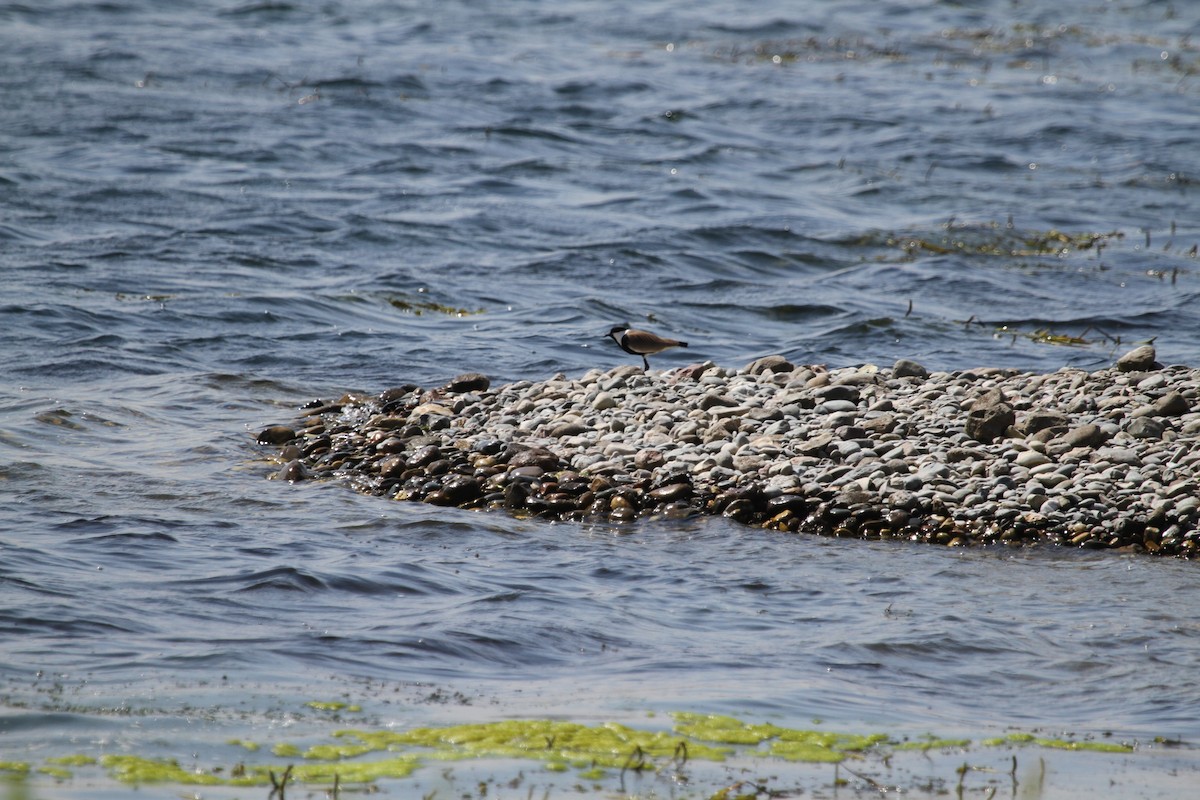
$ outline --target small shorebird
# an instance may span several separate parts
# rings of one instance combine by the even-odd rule
[[[647,355],[661,352],[672,347],[688,347],[687,342],[662,337],[650,332],[619,325],[613,327],[608,334],[625,352],[643,357],[645,371],[649,370]]]

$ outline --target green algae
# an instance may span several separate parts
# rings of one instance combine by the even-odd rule
[[[1031,745],[1051,749],[1098,752],[1115,754],[1126,753],[1133,753],[1135,749],[1132,745],[1122,743],[1108,742],[1082,741],[1058,738],[1041,737],[1031,734],[1018,732],[999,737],[984,739],[981,744],[988,747],[1019,745]]]
[[[97,758],[82,754],[75,754],[62,756],[47,758],[45,763],[54,765],[79,767],[93,765],[97,763]]]
[[[373,747],[364,744],[354,745],[342,743],[322,744],[310,746],[302,755],[307,760],[323,760],[330,761],[354,758],[374,751]]]
[[[1011,258],[1064,257],[1076,252],[1101,251],[1110,243],[1125,238],[1121,231],[1101,232],[1065,232],[1057,230],[1018,232],[1000,222],[982,226],[957,227],[947,224],[945,234],[938,236],[918,234],[894,234],[886,238],[885,244],[901,249],[909,258],[925,252],[935,255],[961,254],[978,256]]]
[[[101,757],[98,762],[118,781],[132,785],[168,783],[184,785],[218,785],[227,782],[216,775],[195,769],[184,768],[175,759],[156,759],[133,755],[121,754],[110,754]]]
[[[468,724],[438,728],[418,728],[403,732],[346,730],[336,732],[335,736],[354,739],[364,746],[379,750],[406,747],[430,748],[439,759],[445,756],[470,758],[487,757],[544,759],[549,763],[583,761],[603,767],[621,768],[635,751],[647,758],[672,758],[683,740],[678,734],[662,731],[645,731],[612,722],[592,727],[570,722],[546,720],[506,720],[492,723]],[[685,745],[693,757],[716,761],[724,760],[730,749],[689,743]]]
[[[822,731],[790,729],[770,724],[750,724],[729,716],[675,713],[676,731],[698,740],[740,745],[758,745],[769,741],[768,755],[792,761],[819,763],[838,763],[850,753],[859,753],[886,743],[890,740],[885,734],[856,735]]]
[[[897,751],[905,751],[909,750],[922,751],[937,749],[957,749],[969,747],[972,743],[970,739],[952,738],[943,738],[930,735],[919,739],[895,744],[893,749]]]
[[[331,764],[300,764],[293,766],[291,774],[292,780],[308,783],[340,781],[346,783],[371,783],[383,779],[398,779],[408,777],[422,764],[421,760],[413,755],[404,755],[391,758],[364,762],[343,762]]]
[[[241,739],[229,739],[226,743],[232,746],[241,747],[250,752],[258,752],[261,746],[258,743]]]
[[[304,705],[315,710],[322,711],[336,712],[345,711],[353,713],[357,713],[362,711],[362,706],[341,701],[310,701]]]
[[[388,303],[397,309],[419,316],[427,312],[439,313],[448,316],[461,317],[477,315],[485,313],[485,309],[478,309],[474,310],[456,307],[432,301],[407,300],[402,298],[389,298]]]
[[[98,765],[117,781],[130,785],[171,784],[182,786],[277,786],[280,773],[297,784],[369,785],[381,780],[405,779],[424,766],[448,762],[487,759],[535,763],[548,774],[576,773],[579,780],[593,783],[645,772],[667,776],[680,774],[689,762],[721,763],[733,758],[823,765],[867,758],[887,760],[900,753],[972,748],[972,740],[927,736],[898,740],[881,733],[863,734],[786,727],[767,722],[749,722],[725,714],[673,713],[670,729],[645,730],[614,722],[590,724],[548,719],[516,719],[401,730],[363,728],[335,730],[328,740],[302,746],[282,741],[270,749],[275,758],[298,761],[286,764],[182,765],[176,759],[124,754],[95,757],[79,754],[47,759],[40,765],[18,762],[0,762],[0,771],[23,777],[34,773],[60,781],[71,780],[77,768]],[[1040,736],[1033,733],[1013,732],[979,741],[977,747],[1032,747],[1099,752],[1116,755],[1134,752],[1132,745]],[[233,738],[225,744],[255,754],[260,745]]]
[[[37,769],[37,773],[48,776],[60,781],[68,780],[74,777],[74,772],[70,767],[80,767],[96,765],[97,761],[94,757],[81,754],[70,755],[47,758],[42,766]]]

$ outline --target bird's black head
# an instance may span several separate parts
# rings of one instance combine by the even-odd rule
[[[610,337],[615,338],[621,333],[628,329],[628,326],[618,325],[611,328],[607,335]]]

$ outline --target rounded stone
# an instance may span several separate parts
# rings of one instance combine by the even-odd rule
[[[292,428],[281,425],[276,425],[264,429],[258,434],[257,439],[258,444],[265,445],[280,445],[285,444],[297,438],[296,431]]]
[[[921,364],[913,360],[902,358],[896,361],[892,369],[892,375],[896,378],[917,378],[924,379],[929,376],[928,370]]]

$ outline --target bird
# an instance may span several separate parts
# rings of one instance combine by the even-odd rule
[[[628,353],[641,356],[644,363],[644,370],[650,370],[646,355],[660,352],[673,347],[688,347],[688,342],[661,337],[648,331],[630,328],[622,325],[618,325],[611,328],[607,335],[615,341],[621,349]]]

